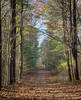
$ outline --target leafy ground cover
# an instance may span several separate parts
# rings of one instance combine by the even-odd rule
[[[60,81],[54,81],[54,79],[56,80],[56,78],[59,79],[59,77],[57,77],[57,73],[53,74],[52,75],[51,71],[40,69],[35,69],[33,70],[29,70],[29,71],[24,73],[22,82],[17,85],[10,86],[4,87],[3,87],[1,92],[0,93],[0,100],[81,100],[81,84],[79,83],[61,82],[63,81],[60,82]],[[51,83],[52,78],[53,80]]]

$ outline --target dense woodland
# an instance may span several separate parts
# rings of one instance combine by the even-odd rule
[[[0,91],[3,86],[4,86],[16,84],[22,81],[23,72],[29,69],[33,69],[37,67],[38,66],[43,66],[48,70],[52,70],[57,72],[58,73],[64,72],[64,71],[68,73],[68,81],[74,82],[75,81],[79,81],[81,77],[81,26],[81,0],[0,0]],[[40,45],[39,47],[39,39],[42,34],[44,37],[44,39]],[[41,21],[43,22],[41,24],[40,20]]]

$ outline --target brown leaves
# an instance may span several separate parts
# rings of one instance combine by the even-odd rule
[[[42,99],[41,100],[45,99],[46,100],[46,99],[49,100],[47,99],[51,100],[51,99],[53,100],[53,98],[57,100],[59,99],[60,100],[76,100],[81,99],[81,84],[74,84],[70,83],[56,82],[58,83],[54,82],[50,82],[50,80],[49,82],[50,78],[54,80],[54,77],[56,80],[56,78],[58,79],[57,75],[56,77],[57,74],[52,75],[51,72],[52,71],[38,70],[36,69],[31,71],[30,70],[31,74],[28,74],[27,75],[27,71],[25,75],[24,73],[23,79],[21,84],[13,86],[9,86],[5,88],[2,89],[2,92],[0,92],[0,98],[5,98],[4,100],[11,100],[16,99],[20,100],[25,99],[23,100],[28,100],[28,98],[32,100],[33,98],[38,100]],[[32,82],[30,81],[31,79],[32,81]],[[2,100],[4,99],[0,99]],[[29,73],[29,70],[28,72]]]

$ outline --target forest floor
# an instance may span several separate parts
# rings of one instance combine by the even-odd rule
[[[79,83],[73,83],[56,81],[56,78],[58,78],[55,71],[53,74],[51,71],[40,69],[32,69],[34,70],[30,70],[24,73],[23,78],[21,83],[17,85],[4,87],[0,93],[0,100],[81,100],[81,84]]]

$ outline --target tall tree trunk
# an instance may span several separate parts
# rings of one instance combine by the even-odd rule
[[[73,30],[74,28],[73,32],[74,30],[73,37],[73,45],[72,52],[74,60],[75,70],[75,76],[76,80],[79,80],[79,77],[78,66],[77,53],[77,36],[78,38],[77,33],[77,29],[76,16],[76,0],[73,0]]]
[[[2,85],[1,87],[2,77],[2,33],[1,20],[1,0],[0,1],[0,91],[1,89]]]
[[[67,31],[66,33],[67,27],[67,14],[66,9],[67,9],[66,5],[67,7],[66,2],[68,1],[64,0],[62,2],[62,8],[63,6],[62,11],[63,24],[64,38],[64,48],[66,60],[68,68],[68,72],[69,80],[72,81],[71,72],[71,68],[69,60],[69,51],[67,45]],[[65,9],[64,10],[64,8],[65,8]]]
[[[15,77],[15,71],[16,63],[15,59],[16,53],[16,0],[10,0],[11,6],[11,13],[12,15],[11,18],[12,16],[11,21],[11,29],[10,38],[11,52],[10,65],[10,84],[14,84],[16,80]]]
[[[21,18],[20,31],[20,42],[21,40],[20,47],[20,80],[22,77],[23,65],[23,0],[21,0]]]
[[[70,47],[74,46],[72,44],[73,31],[73,26],[72,22],[73,24],[72,20],[73,22],[72,18],[73,20],[72,15],[72,0],[69,0],[69,9],[70,17],[69,15],[70,28],[70,39],[69,37],[70,41]],[[72,77],[72,81],[74,81],[75,77],[74,73],[74,69],[72,63],[72,48],[70,48],[70,61],[71,71]]]

